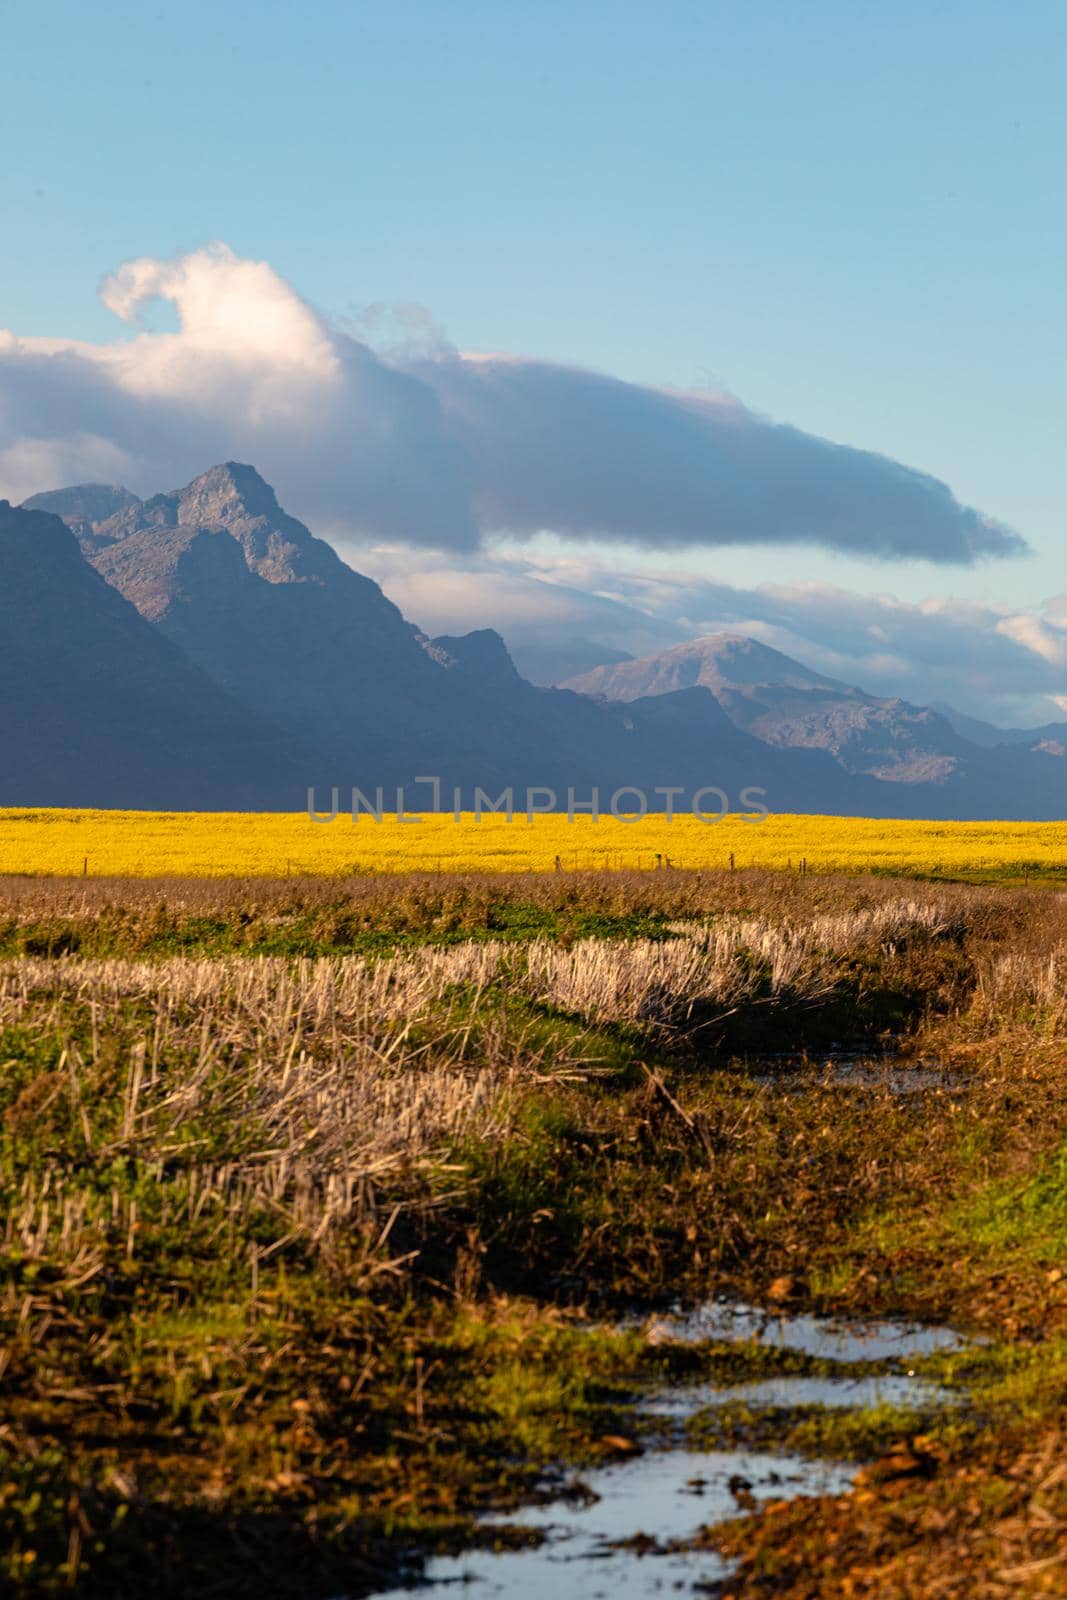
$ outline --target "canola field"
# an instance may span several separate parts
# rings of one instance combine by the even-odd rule
[[[670,819],[652,815],[630,821],[559,814],[517,817],[429,814],[402,823],[387,814],[380,823],[364,815],[355,824],[345,812],[329,823],[314,822],[306,813],[182,813],[0,808],[0,875],[123,877],[281,877],[423,872],[488,872],[757,867],[813,871],[877,872],[982,880],[1067,880],[1067,823],[925,822],[776,814],[754,822],[735,814],[709,824],[687,814]]]

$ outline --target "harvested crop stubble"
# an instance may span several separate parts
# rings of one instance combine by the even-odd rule
[[[316,1238],[360,1209],[368,1181],[399,1183],[437,1169],[444,1145],[471,1134],[490,1140],[503,1129],[501,1093],[521,1059],[521,1039],[502,1016],[483,1017],[473,1040],[469,1002],[448,1002],[457,985],[484,980],[494,956],[485,946],[475,944],[374,964],[355,959],[289,962],[276,959],[71,962],[25,961],[0,964],[0,1025],[45,1035],[60,1025],[73,1033],[88,1017],[92,1042],[86,1048],[71,1040],[64,1053],[62,1092],[83,1107],[85,1145],[97,1154],[158,1156],[168,1224],[186,1207],[199,1216],[209,1195],[248,1215],[262,1204],[287,1213],[293,1236]],[[132,1042],[114,1070],[126,1077],[120,1118],[94,1126],[95,1108],[82,1096],[81,1081],[99,1067],[82,1055],[121,1037]],[[40,1255],[48,1231],[68,1226],[60,1181],[47,1171],[16,1217],[16,1236]],[[186,1193],[174,1184],[167,1151],[196,1162]]]
[[[724,919],[709,925],[672,923],[673,940],[612,943],[588,938],[567,951],[554,942],[536,941],[528,945],[526,980],[530,992],[591,1022],[639,1021],[684,1022],[701,1003],[731,1008],[760,995],[779,997],[788,992],[795,998],[810,1001],[830,992],[842,976],[846,955],[871,942],[884,948],[917,933],[933,937],[964,925],[947,907],[906,899],[871,908],[784,926],[765,919]]]
[[[206,1192],[225,1195],[245,1212],[263,1203],[288,1210],[294,1234],[317,1235],[354,1213],[366,1183],[414,1173],[446,1145],[474,1133],[486,1141],[506,1128],[504,1088],[521,1076],[529,1083],[540,1065],[519,1022],[498,1004],[481,1003],[492,986],[579,1016],[583,1023],[626,1022],[678,1026],[702,1003],[729,1008],[764,994],[812,999],[829,991],[841,976],[843,954],[858,941],[945,931],[951,921],[943,909],[906,900],[780,929],[760,919],[730,920],[710,928],[682,924],[670,941],[581,941],[569,951],[542,939],[523,946],[477,941],[374,961],[363,958],[98,961],[28,959],[0,964],[0,1026],[45,1033],[88,1014],[94,1056],[99,1037],[130,1037],[121,1125],[94,1129],[80,1087],[86,1064],[73,1036],[64,1053],[64,1092],[82,1107],[85,1145],[99,1149],[205,1152],[182,1203],[202,1209]],[[45,1196],[54,1180],[45,1172],[40,1193],[28,1194],[15,1228],[24,1245],[50,1230]],[[555,1058],[555,1068],[587,1066],[577,1050],[572,1060]],[[255,1149],[247,1149],[248,1129],[255,1129]]]
[[[669,940],[581,940],[569,949],[539,938],[520,946],[498,941],[474,941],[376,960],[358,957],[292,961],[270,957],[162,961],[53,961],[28,959],[0,964],[0,1021],[14,1020],[29,998],[61,994],[73,999],[150,999],[158,1008],[166,1031],[188,1007],[214,1006],[211,1035],[215,1047],[254,1036],[260,1048],[292,1051],[339,1029],[367,1050],[385,1021],[404,1019],[409,1029],[462,986],[497,983],[596,1022],[672,1019],[703,1000],[732,1003],[764,990],[776,995],[788,989],[811,998],[826,991],[841,972],[841,958],[867,942],[886,948],[916,933],[933,936],[966,926],[958,908],[950,903],[919,903],[909,897],[865,909],[783,925],[764,918],[725,918],[709,924],[673,923]],[[159,1053],[159,1017],[154,1052]]]
[[[1026,951],[1014,950],[991,954],[979,967],[976,1002],[991,1016],[1015,1013],[1025,1007],[1032,1007],[1043,1016],[1050,1031],[1061,1032],[1067,1012],[1067,941],[1063,941],[1037,959]]]
[[[75,1141],[96,1166],[136,1159],[143,1172],[138,1200],[126,1202],[130,1253],[147,1218],[156,1229],[191,1228],[216,1212],[246,1228],[268,1213],[270,1238],[322,1248],[343,1224],[373,1222],[385,1192],[391,1204],[425,1206],[451,1171],[449,1152],[474,1139],[485,1150],[512,1134],[523,1096],[540,1081],[587,1077],[601,1069],[579,1030],[538,1038],[539,1016],[513,1001],[577,1018],[582,1029],[614,1024],[643,1027],[650,1045],[686,1026],[701,1009],[720,1013],[773,1002],[811,1003],[832,992],[864,948],[875,965],[907,940],[958,937],[971,921],[958,891],[922,900],[901,897],[834,915],[792,916],[777,926],[765,917],[676,924],[669,939],[581,940],[567,950],[554,941],[476,941],[382,957],[163,959],[25,959],[0,962],[0,1027],[25,1040],[66,1039],[57,1065],[31,1079],[7,1115],[11,1131],[44,1116],[59,1098],[69,1109]],[[48,1159],[23,1180],[7,1237],[30,1259],[63,1263],[64,1273],[91,1271],[93,1230],[105,1229],[118,1190],[83,1184],[76,1166]],[[982,923],[985,900],[974,895],[971,910]]]

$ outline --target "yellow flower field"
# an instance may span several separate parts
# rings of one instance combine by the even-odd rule
[[[735,815],[708,825],[686,814],[668,822],[660,815],[633,821],[545,815],[532,819],[465,815],[457,824],[450,814],[430,814],[403,824],[388,816],[380,823],[364,815],[355,825],[345,813],[330,823],[315,823],[305,814],[180,813],[73,810],[0,809],[0,874],[120,876],[284,876],[365,873],[556,870],[594,869],[696,867],[757,866],[856,871],[874,870],[963,877],[1067,876],[1067,822],[1039,823],[923,822],[776,814],[754,823]]]

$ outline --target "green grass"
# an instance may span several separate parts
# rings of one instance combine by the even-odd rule
[[[959,1236],[1006,1260],[1021,1257],[1054,1267],[1067,1261],[1067,1142],[1046,1157],[1035,1173],[1014,1181],[993,1183],[952,1212],[951,1225]],[[982,1155],[987,1154],[989,1141],[982,1139]]]
[[[476,907],[450,906],[445,895],[420,902],[363,912],[347,898],[272,915],[239,910],[229,915],[191,915],[173,911],[161,902],[152,912],[133,914],[109,906],[93,917],[64,915],[0,920],[0,957],[80,955],[84,958],[253,955],[305,957],[384,954],[424,945],[442,947],[472,939],[504,940],[669,937],[667,913],[634,912],[615,915],[600,911],[548,907],[530,902],[500,899]]]

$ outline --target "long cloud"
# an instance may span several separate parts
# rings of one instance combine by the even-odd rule
[[[542,530],[666,549],[734,544],[808,544],[881,558],[964,563],[1026,549],[1017,533],[957,501],[945,484],[883,456],[847,447],[765,420],[729,397],[675,393],[618,381],[592,372],[518,358],[469,356],[443,346],[428,356],[382,355],[314,310],[266,263],[241,259],[218,243],[171,260],[145,258],[125,264],[102,288],[105,305],[134,327],[148,302],[161,296],[176,306],[180,331],[124,333],[104,345],[0,334],[0,493],[13,499],[82,479],[122,480],[142,494],[182,482],[226,456],[251,461],[275,484],[284,503],[319,529],[354,538],[388,539],[454,551],[474,551],[492,534],[524,537]]]

